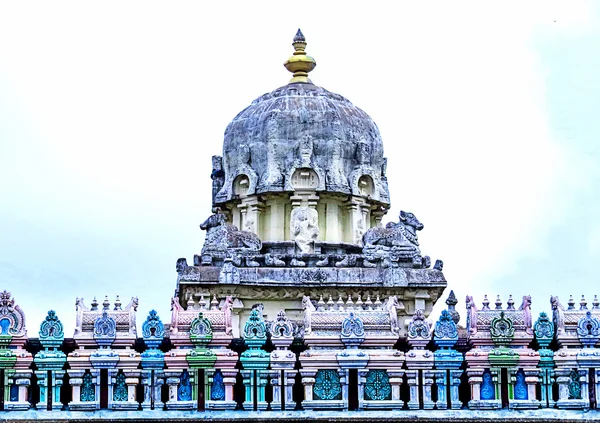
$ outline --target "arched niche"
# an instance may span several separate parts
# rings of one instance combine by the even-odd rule
[[[250,180],[248,176],[244,174],[240,174],[234,179],[233,184],[233,194],[238,196],[242,196],[247,195],[250,187]]]
[[[319,178],[316,172],[309,168],[298,168],[293,172],[291,179],[291,184],[294,189],[307,189],[316,190],[319,185]]]
[[[358,180],[357,184],[358,186],[358,192],[363,196],[372,196],[374,192],[374,182],[371,176],[367,175],[362,175]]]

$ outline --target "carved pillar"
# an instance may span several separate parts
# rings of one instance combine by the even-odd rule
[[[461,381],[460,378],[463,372],[462,370],[450,370],[450,383],[449,387],[450,391],[449,393],[451,402],[451,409],[461,409],[462,405],[461,401],[459,399],[459,386]]]
[[[480,368],[468,368],[467,371],[468,378],[468,382],[471,388],[471,400],[469,403],[470,408],[481,400],[481,385],[483,381],[483,375],[484,369]],[[477,408],[476,406],[472,408]]]
[[[400,394],[401,384],[403,383],[403,379],[404,371],[402,370],[389,370],[388,373],[389,377],[389,381],[392,389],[392,395],[391,397],[393,401],[400,401]]]
[[[571,368],[557,368],[555,371],[556,379],[559,389],[559,399],[557,404],[559,408],[563,408],[561,406],[562,401],[567,402],[569,398],[569,388]]]
[[[293,387],[295,383],[296,370],[284,370],[284,374],[283,381],[285,385],[283,386],[284,392],[283,394],[285,399],[284,410],[294,410],[296,405],[296,404],[293,398]]]
[[[266,387],[268,383],[268,379],[271,371],[265,370],[256,370],[257,381],[256,379],[257,387],[257,400],[256,402],[258,411],[262,411],[266,410],[269,404],[266,401]]]
[[[435,375],[435,371],[431,370],[423,370],[423,409],[433,409],[435,404],[432,400],[432,387],[434,380]]]
[[[47,377],[48,371],[34,371],[38,379],[37,382],[39,389],[40,394],[39,397],[39,402],[36,404],[34,404],[35,408],[39,410],[46,410],[48,406],[48,382]]]
[[[261,226],[261,215],[264,209],[264,204],[259,200],[257,196],[242,197],[241,203],[237,206],[240,210],[241,214],[240,230],[244,230],[252,232],[260,236],[264,236],[262,227]]]
[[[234,402],[233,394],[234,388],[236,381],[236,377],[238,370],[236,369],[222,369],[223,380],[225,387],[225,401],[230,403]]]
[[[408,405],[409,409],[419,409],[419,374],[418,370],[406,370],[405,373],[407,375],[410,395],[410,399]]]
[[[435,378],[437,386],[437,401],[435,404],[438,410],[443,410],[447,409],[448,401],[448,389],[447,370],[437,370],[435,373]]]
[[[359,197],[352,196],[350,200],[346,204],[346,208],[348,212],[348,227],[346,232],[344,241],[354,243],[358,231],[364,231],[366,226],[363,220],[363,214],[362,210],[365,203],[363,199]],[[361,226],[361,221],[362,223],[362,229]]]
[[[304,387],[304,393],[305,391],[304,400],[307,401],[313,401],[313,389],[315,382],[316,370],[300,370],[302,378],[302,383]]]
[[[254,370],[239,370],[243,378],[244,391],[245,393],[244,404],[243,406],[245,410],[253,410],[254,406],[254,392],[253,388],[254,380]]]
[[[5,401],[5,410],[11,411],[9,410],[21,411],[28,410],[31,406],[28,400],[28,394],[30,385],[31,371],[29,370],[16,370],[10,377],[12,383],[7,387],[9,393],[12,384],[16,385],[18,390],[16,401],[10,399],[10,394],[9,395],[9,401]]]
[[[339,207],[338,203],[334,200],[329,200],[326,204],[326,219],[325,217],[326,225],[325,240],[331,242],[337,242],[341,241],[340,234],[340,214]]]
[[[182,370],[174,370],[165,370],[164,374],[165,376],[165,381],[168,386],[168,400],[166,404],[167,409],[178,409],[178,388],[180,381],[180,377]]]

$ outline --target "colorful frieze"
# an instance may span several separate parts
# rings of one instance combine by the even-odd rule
[[[164,352],[158,349],[163,341],[165,333],[164,325],[155,310],[151,310],[146,320],[142,325],[142,336],[145,344],[148,349],[140,354],[142,371],[141,374],[144,391],[144,397],[141,405],[143,409],[162,409],[163,405],[161,398],[161,390],[164,383],[164,369],[165,365]]]
[[[139,368],[141,360],[140,354],[133,349],[137,337],[136,320],[137,298],[133,297],[127,306],[123,307],[118,295],[111,310],[111,302],[105,297],[100,309],[95,297],[89,308],[84,304],[83,299],[76,299],[76,324],[73,338],[78,348],[67,356],[67,361],[70,367],[68,371],[72,388],[72,400],[69,404],[70,410],[89,411],[105,408],[116,410],[137,410],[139,406],[136,396],[136,388],[140,381],[141,372]]]
[[[384,409],[399,408],[404,404],[400,399],[400,387],[404,373],[402,368],[405,354],[393,348],[399,337],[398,315],[397,310],[404,307],[394,295],[385,302],[381,302],[378,296],[374,302],[368,295],[364,303],[360,295],[355,299],[349,294],[345,301],[340,297],[336,303],[331,297],[326,303],[321,296],[315,304],[308,296],[303,297],[304,317],[304,341],[308,349],[300,354],[302,382],[304,386],[304,396],[303,407],[309,409],[348,409],[350,379],[358,380],[358,409]]]
[[[171,321],[168,335],[175,348],[165,354],[166,367],[164,371],[165,382],[168,386],[169,393],[166,405],[167,409],[233,409],[237,406],[233,396],[233,387],[236,381],[238,354],[228,348],[233,339],[232,328],[232,309],[233,299],[229,295],[220,301],[214,295],[209,305],[202,295],[196,304],[190,296],[184,309],[181,305],[178,297],[174,297],[171,302]]]
[[[434,353],[434,362],[437,391],[437,400],[435,403],[436,409],[460,409],[462,404],[459,398],[459,391],[460,377],[463,372],[461,368],[464,359],[463,354],[453,349],[459,338],[458,329],[453,317],[451,310],[443,310],[439,318],[434,327],[434,334],[433,338],[435,343],[438,348]]]
[[[554,353],[555,368],[554,372],[558,386],[559,396],[556,406],[563,409],[589,409],[592,404],[597,404],[600,399],[600,349],[596,347],[600,340],[600,302],[596,296],[590,309],[584,296],[581,300],[577,309],[573,296],[569,298],[566,310],[562,305],[558,297],[552,296],[551,301],[555,337],[560,349]]]
[[[501,299],[497,296],[494,309],[490,308],[490,302],[485,296],[481,310],[477,309],[472,297],[467,296],[467,333],[474,348],[467,352],[465,357],[471,390],[471,400],[468,407],[475,409],[495,409],[505,407],[523,409],[539,408],[540,404],[536,397],[536,387],[539,375],[539,353],[528,347],[533,339],[533,326],[531,312],[531,296],[524,296],[521,306],[516,309],[511,295],[507,302],[507,307],[503,308]]]

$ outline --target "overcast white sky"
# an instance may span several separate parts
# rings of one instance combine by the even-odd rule
[[[414,212],[426,226],[420,234],[423,253],[445,261],[444,273],[464,308],[464,295],[500,297],[533,295],[534,311],[549,310],[549,294],[566,297],[598,294],[600,245],[600,10],[595,2],[533,2],[265,2],[127,2],[0,2],[0,288],[10,290],[27,315],[30,336],[35,336],[47,310],[53,307],[72,335],[76,299],[120,295],[125,304],[134,295],[139,297],[138,323],[154,308],[166,322],[176,280],[175,259],[200,252],[203,235],[197,225],[210,214],[211,155],[220,154],[225,126],[255,98],[288,82],[290,76],[281,64],[292,54],[291,40],[300,26],[308,41],[307,51],[319,64],[311,76],[313,82],[348,98],[377,122],[384,141],[392,203],[389,219],[395,219],[400,209]]]

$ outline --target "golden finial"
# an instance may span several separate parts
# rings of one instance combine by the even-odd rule
[[[305,38],[300,29],[298,29],[292,44],[295,49],[295,51],[291,57],[283,64],[289,72],[293,73],[293,77],[290,81],[290,83],[311,83],[311,81],[308,77],[308,73],[312,71],[316,66],[316,61],[305,53],[306,42]]]

